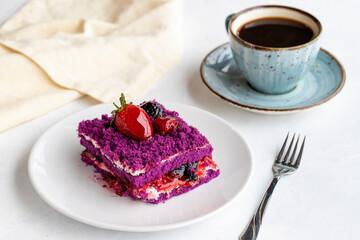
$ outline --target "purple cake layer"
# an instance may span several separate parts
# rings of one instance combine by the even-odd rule
[[[195,162],[206,156],[211,156],[213,149],[207,139],[195,128],[189,125],[179,117],[177,112],[167,110],[162,106],[164,110],[164,116],[172,116],[178,118],[180,125],[178,129],[166,135],[154,134],[153,138],[147,141],[137,141],[126,136],[114,128],[109,126],[112,116],[103,115],[101,119],[97,119],[82,121],[79,125],[78,132],[81,139],[81,144],[85,146],[91,154],[102,160],[109,168],[113,172],[135,188],[138,188],[151,181],[160,177],[167,172],[189,162]]]
[[[85,150],[82,154],[82,161],[88,165],[92,165],[95,169],[95,171],[101,174],[103,178],[114,191],[116,193],[121,196],[129,196],[134,199],[140,199],[147,202],[156,204],[167,200],[175,196],[177,196],[190,191],[198,187],[199,186],[208,182],[219,175],[220,171],[216,165],[216,169],[212,169],[206,170],[205,175],[200,178],[196,183],[190,186],[180,186],[175,188],[169,193],[162,193],[156,198],[152,198],[145,192],[137,193],[137,189],[126,189],[126,188],[122,180],[114,174],[111,170],[107,169],[105,165],[101,166],[101,160],[94,157],[88,152]]]
[[[205,148],[200,149],[187,152],[187,153],[174,157],[171,161],[167,161],[159,164],[146,172],[145,174],[141,174],[137,176],[134,176],[120,169],[115,165],[107,158],[103,155],[99,149],[95,148],[93,144],[82,137],[80,141],[82,145],[86,147],[86,148],[90,153],[103,161],[111,171],[112,171],[118,176],[126,181],[127,184],[135,188],[138,188],[149,182],[161,177],[164,174],[180,166],[185,163],[191,162],[195,162],[201,159],[206,156],[211,156],[212,148],[210,145]]]
[[[81,153],[81,159],[87,166],[90,165],[94,167],[95,168],[94,172],[96,173],[100,173],[104,181],[108,183],[110,188],[114,190],[114,192],[120,196],[129,196],[131,195],[127,189],[124,183],[120,182],[116,176],[105,166],[102,166],[101,162],[97,161],[85,150]]]

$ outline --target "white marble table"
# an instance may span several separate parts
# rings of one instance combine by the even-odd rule
[[[236,239],[241,231],[246,225],[267,187],[272,176],[271,167],[274,156],[287,131],[301,132],[307,135],[307,142],[302,165],[297,174],[283,179],[279,182],[266,213],[260,235],[258,239],[345,239],[358,239],[360,234],[360,186],[360,112],[358,106],[360,102],[360,63],[359,59],[360,49],[359,39],[360,33],[357,25],[360,21],[359,9],[360,3],[355,0],[336,1],[332,0],[275,1],[269,2],[264,0],[244,1],[186,0],[184,8],[184,53],[177,66],[155,85],[143,98],[156,98],[162,101],[175,101],[196,106],[220,116],[234,126],[247,140],[253,153],[255,166],[253,174],[247,186],[237,199],[221,212],[202,222],[182,228],[170,231],[146,233],[131,233],[99,229],[73,220],[59,213],[44,202],[35,192],[30,183],[27,171],[28,156],[34,142],[51,125],[64,117],[97,103],[87,96],[46,115],[0,134],[1,179],[0,184],[0,239],[119,239],[138,240],[155,239],[161,240],[174,239]],[[309,11],[319,18],[324,27],[322,46],[336,56],[344,65],[348,80],[340,94],[324,105],[295,114],[277,116],[263,115],[247,112],[227,104],[211,93],[202,83],[199,72],[199,66],[204,56],[215,47],[227,41],[227,37],[224,28],[224,19],[228,14],[251,6],[270,3],[289,5]],[[22,0],[0,0],[0,24],[9,17],[26,1]]]

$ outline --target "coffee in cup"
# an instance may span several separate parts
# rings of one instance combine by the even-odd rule
[[[253,88],[261,92],[269,94],[280,94],[285,93],[294,89],[299,81],[303,78],[315,61],[320,48],[319,41],[322,29],[320,22],[313,15],[298,9],[290,7],[273,5],[266,5],[249,8],[238,13],[230,15],[227,19],[227,26],[232,54],[235,62],[242,74]]]

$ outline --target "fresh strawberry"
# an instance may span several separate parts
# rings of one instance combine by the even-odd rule
[[[128,104],[126,103],[124,94],[122,92],[120,99],[121,106],[119,107],[114,102],[114,105],[117,109],[113,111],[114,117],[111,122],[111,126],[115,125],[116,128],[125,135],[134,139],[141,141],[145,140],[149,140],[153,135],[153,128],[149,117],[147,113],[141,108],[131,103]]]
[[[179,120],[177,118],[173,117],[157,117],[153,122],[153,126],[155,131],[160,133],[162,134],[166,134],[177,128],[179,124]]]

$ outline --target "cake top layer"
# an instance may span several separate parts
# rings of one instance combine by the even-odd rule
[[[150,140],[144,141],[139,141],[126,136],[116,129],[109,126],[113,116],[102,115],[101,119],[85,120],[79,123],[78,132],[80,137],[82,135],[92,140],[95,145],[114,163],[119,162],[134,171],[154,166],[161,163],[161,161],[166,159],[172,156],[185,151],[199,148],[209,144],[208,140],[194,127],[189,125],[182,119],[181,119],[176,111],[170,111],[160,104],[163,108],[163,116],[169,116],[176,117],[179,121],[179,127],[175,130],[167,134],[163,135],[156,133],[154,135]]]

